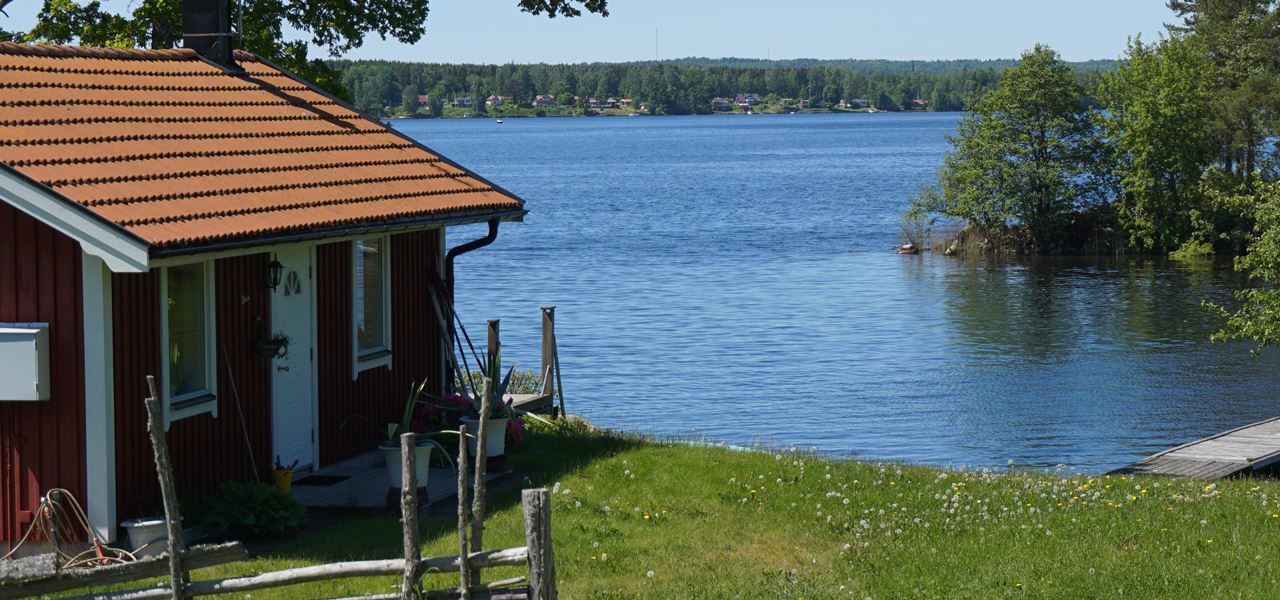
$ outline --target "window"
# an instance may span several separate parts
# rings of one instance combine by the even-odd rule
[[[164,393],[167,423],[185,417],[206,412],[216,412],[215,391],[216,379],[214,341],[213,285],[210,264],[202,262],[164,268],[161,274],[161,304]]]
[[[390,330],[390,294],[389,245],[386,238],[370,238],[355,241],[353,261],[353,310],[355,367],[353,375],[363,370],[390,364],[391,349]]]

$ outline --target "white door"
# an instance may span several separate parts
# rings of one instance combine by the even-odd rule
[[[281,282],[273,292],[271,322],[273,333],[282,333],[290,339],[286,355],[272,359],[274,364],[272,389],[273,457],[278,456],[286,467],[297,459],[299,468],[313,464],[314,445],[313,420],[315,408],[312,373],[313,363],[312,340],[313,324],[313,286],[311,274],[311,248],[303,246],[278,252],[275,257],[283,266]]]

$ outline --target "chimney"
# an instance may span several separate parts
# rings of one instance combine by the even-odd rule
[[[182,0],[184,33],[183,46],[192,49],[205,58],[232,71],[241,71],[240,67],[234,61],[232,50],[231,25],[231,15],[229,0]]]

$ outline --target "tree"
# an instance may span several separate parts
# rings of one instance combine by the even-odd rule
[[[1029,235],[1030,251],[1049,251],[1068,215],[1107,199],[1105,176],[1098,170],[1104,148],[1095,122],[1096,116],[1084,102],[1084,91],[1075,74],[1049,47],[1040,45],[1022,55],[1020,64],[1007,72],[997,88],[974,101],[971,112],[960,121],[957,134],[948,138],[952,146],[944,161],[939,184],[923,193],[917,202],[931,211],[967,220],[998,239],[1015,226],[1022,226]]]
[[[1280,16],[1277,12],[1275,0],[1169,0],[1168,6],[1183,19],[1182,25],[1169,26],[1172,35],[1188,37],[1214,65],[1209,73],[1213,100],[1211,130],[1218,148],[1218,163],[1225,171],[1236,175],[1247,188],[1257,175],[1260,159],[1275,130],[1276,111],[1280,108],[1280,46],[1274,41],[1280,38]]]
[[[1242,200],[1248,203],[1256,203],[1257,234],[1250,245],[1248,254],[1237,259],[1236,268],[1247,273],[1264,285],[1239,291],[1235,294],[1243,304],[1233,312],[1212,303],[1205,306],[1224,320],[1224,328],[1213,336],[1214,341],[1256,342],[1259,349],[1280,343],[1280,289],[1275,289],[1280,282],[1280,182],[1265,182],[1258,185],[1255,196]]]
[[[1130,43],[1124,61],[1102,80],[1103,99],[1108,112],[1108,136],[1117,150],[1116,172],[1120,193],[1116,203],[1118,220],[1129,236],[1129,244],[1140,251],[1199,253],[1212,250],[1201,230],[1197,230],[1195,217],[1207,211],[1201,179],[1216,153],[1210,130],[1211,108],[1210,71],[1212,66],[1195,45],[1185,38],[1174,38],[1146,46],[1138,38]]]
[[[336,73],[322,61],[308,57],[308,46],[320,47],[335,57],[361,46],[365,38],[372,34],[410,44],[417,42],[425,33],[430,0],[256,0],[244,4],[243,27],[238,46],[260,55],[329,90],[349,98]],[[75,0],[45,0],[36,25],[19,39],[31,42],[131,47],[174,48],[182,38],[182,0],[141,0],[128,15],[104,11],[99,0],[82,5]],[[608,17],[607,0],[517,0],[520,10],[536,15],[575,17],[586,11]],[[286,39],[285,26],[300,39]]]
[[[401,103],[400,108],[403,113],[411,115],[417,112],[419,107],[418,98],[419,92],[417,86],[409,85],[403,87],[401,91]]]

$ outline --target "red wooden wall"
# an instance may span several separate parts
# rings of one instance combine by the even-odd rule
[[[317,246],[317,316],[319,325],[316,343],[318,372],[320,457],[322,465],[330,464],[371,448],[384,437],[385,423],[398,421],[412,382],[428,378],[430,393],[439,394],[443,389],[440,343],[442,334],[429,297],[428,276],[439,277],[441,237],[438,230],[393,236],[391,245],[392,363],[390,370],[384,367],[363,371],[356,380],[352,380],[351,338],[352,332],[352,247],[350,241]]]
[[[221,483],[230,480],[249,481],[254,476],[244,435],[246,428],[259,476],[269,476],[271,444],[271,360],[259,357],[252,347],[259,337],[270,332],[270,294],[264,283],[269,255],[258,254],[215,261],[215,286],[218,347],[218,418],[205,414],[173,422],[167,437],[174,463],[177,492],[184,499],[194,499],[216,490]],[[144,399],[147,394],[145,376],[155,374],[162,390],[165,382],[159,381],[161,354],[159,343],[159,271],[142,274],[117,274],[113,276],[113,301],[116,421],[117,506],[119,519],[159,513],[162,508],[146,426]],[[233,388],[238,391],[246,425],[242,429]]]
[[[0,538],[6,549],[23,535],[42,494],[55,486],[69,489],[82,503],[85,499],[84,397],[81,250],[77,243],[6,204],[0,202],[0,322],[46,322],[50,324],[51,366],[51,399],[46,402],[0,402]]]

